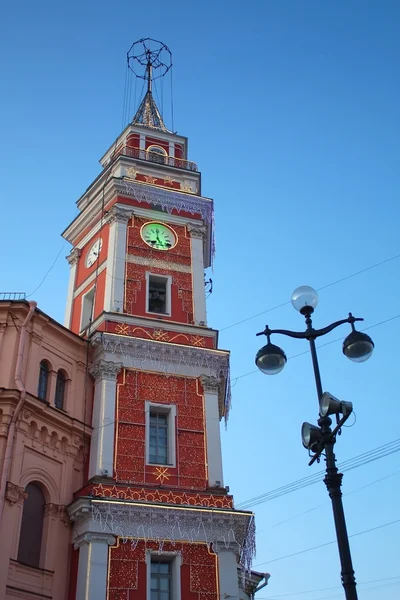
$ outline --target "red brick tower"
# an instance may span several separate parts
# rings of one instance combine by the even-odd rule
[[[88,481],[68,510],[73,521],[74,550],[70,597],[79,600],[218,600],[225,597],[243,597],[240,563],[248,569],[254,549],[254,521],[251,513],[236,510],[223,480],[219,421],[229,414],[229,352],[217,349],[217,332],[207,326],[204,277],[204,269],[210,266],[213,252],[213,201],[201,195],[201,179],[196,164],[187,160],[187,138],[167,130],[151,92],[154,67],[169,65],[161,59],[166,47],[141,39],[147,91],[134,118],[101,159],[103,170],[78,201],[79,214],[63,234],[73,246],[69,259],[71,270],[65,325],[89,339],[95,385]]]

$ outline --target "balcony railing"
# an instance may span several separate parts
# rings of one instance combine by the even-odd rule
[[[115,153],[118,155],[122,155],[155,163],[162,164],[182,169],[197,172],[198,168],[195,162],[189,161],[179,158],[168,156],[157,152],[147,151],[142,149],[125,146]]]
[[[26,298],[26,293],[22,292],[0,292],[0,300],[25,300]]]

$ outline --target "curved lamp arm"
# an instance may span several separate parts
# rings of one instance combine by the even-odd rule
[[[330,332],[339,326],[345,323],[349,323],[352,325],[358,321],[363,321],[363,318],[354,318],[350,312],[349,317],[335,322],[323,328],[319,329],[313,329],[312,327],[303,332],[296,332],[288,330],[280,329],[271,330],[267,325],[264,331],[260,332],[256,334],[257,336],[262,335],[266,335],[267,337],[272,334],[280,334],[285,335],[289,337],[300,339],[315,339],[326,334]]]

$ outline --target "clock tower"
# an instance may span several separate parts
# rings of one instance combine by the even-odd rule
[[[143,66],[147,90],[133,119],[100,160],[103,170],[77,202],[79,214],[62,235],[74,246],[68,258],[71,273],[64,325],[88,340],[91,360],[90,373],[94,380],[91,441],[86,486],[78,492],[68,509],[73,525],[70,600],[180,600],[218,600],[222,597],[240,597],[263,576],[249,572],[254,550],[254,521],[252,513],[236,510],[223,478],[219,420],[227,419],[230,403],[229,352],[217,348],[218,332],[207,325],[204,270],[211,265],[214,247],[213,200],[202,195],[200,174],[195,163],[188,159],[188,139],[166,128],[151,91],[157,68],[164,74],[170,68],[168,47],[148,39],[135,43],[128,54],[128,66]]]

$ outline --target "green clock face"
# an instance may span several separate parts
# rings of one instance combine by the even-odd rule
[[[174,247],[177,242],[177,237],[173,230],[162,224],[155,222],[144,224],[141,230],[141,238],[151,247],[158,250],[168,250]]]

